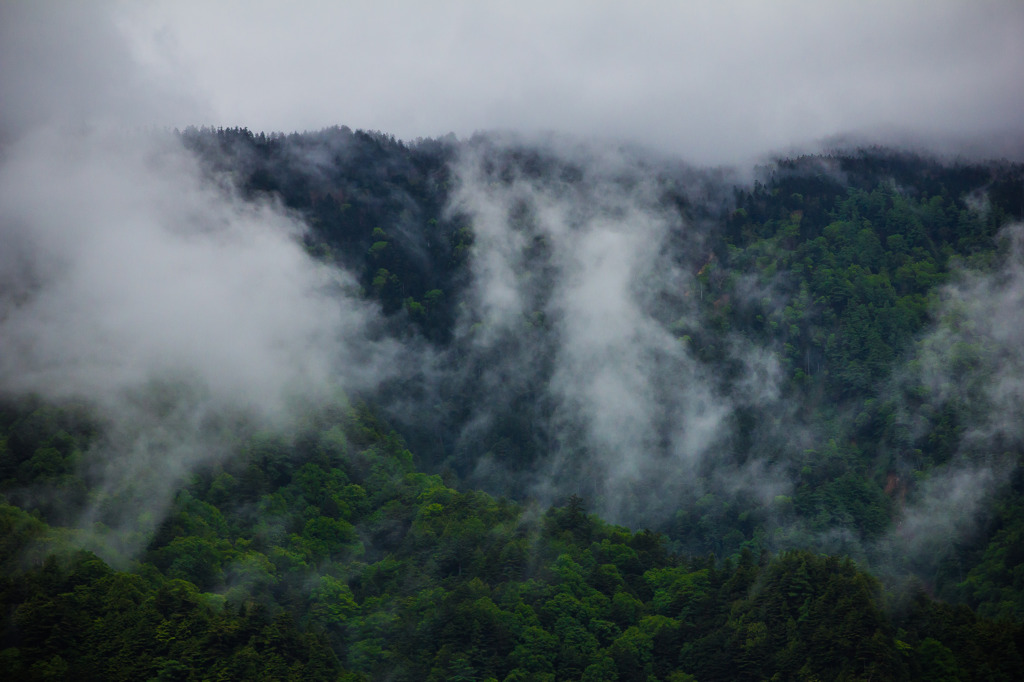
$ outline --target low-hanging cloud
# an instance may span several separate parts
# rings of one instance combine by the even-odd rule
[[[978,150],[990,155],[1021,154],[1021,126],[1024,7],[1013,1],[806,2],[801,0],[767,3],[744,0],[709,3],[649,2],[468,3],[464,2],[412,3],[401,0],[305,4],[300,11],[288,3],[162,1],[136,6],[126,24],[137,53],[171,56],[187,67],[211,97],[213,123],[271,130],[312,130],[339,123],[391,132],[407,139],[453,132],[464,138],[479,130],[554,131],[638,142],[704,163],[735,163],[776,149],[845,133],[890,134],[895,141],[909,135],[931,142],[953,137],[959,151],[999,133],[1011,134]]]
[[[102,491],[82,522],[99,520],[123,532],[128,551],[137,547],[160,517],[176,486],[197,467],[228,455],[238,424],[283,427],[309,407],[372,387],[393,370],[397,346],[378,332],[378,310],[361,299],[352,275],[311,258],[303,245],[304,223],[273,200],[243,199],[229,178],[202,166],[173,133],[144,129],[153,111],[180,103],[161,86],[150,88],[122,45],[106,40],[117,34],[102,11],[96,23],[83,22],[76,38],[61,18],[22,7],[4,9],[6,17],[53,49],[61,38],[71,40],[64,52],[82,58],[75,70],[82,79],[66,89],[31,89],[54,72],[65,77],[71,67],[52,55],[43,64],[4,60],[16,67],[4,72],[0,155],[0,369],[0,392],[6,397],[33,395],[56,401],[86,401],[104,427],[81,464]],[[127,92],[115,95],[113,85],[121,75]]]
[[[938,419],[953,419],[957,427],[942,435],[949,450],[944,461],[935,461],[929,478],[910,496],[906,508],[899,510],[895,526],[881,545],[895,544],[901,548],[899,554],[930,570],[950,552],[954,543],[969,539],[989,511],[986,502],[1006,485],[1020,460],[1016,454],[1024,440],[1024,324],[1019,313],[1024,306],[1024,226],[1012,224],[1000,231],[1001,259],[989,270],[962,269],[954,273],[955,280],[940,289],[933,313],[937,322],[918,342],[908,366],[894,375],[899,409],[897,416],[902,451],[897,457],[905,477],[911,468],[922,466],[920,448]]]
[[[397,346],[386,340],[375,340],[376,309],[358,298],[354,281],[345,271],[314,261],[302,247],[302,223],[274,203],[242,201],[232,187],[208,176],[173,136],[93,132],[61,132],[46,128],[23,138],[7,149],[0,170],[0,238],[7,247],[1,275],[5,284],[0,300],[0,389],[9,394],[36,394],[52,399],[85,399],[98,408],[110,429],[93,450],[89,467],[105,461],[107,487],[112,491],[131,488],[158,506],[191,468],[227,454],[226,444],[211,436],[210,421],[227,412],[281,426],[300,408],[339,397],[339,390],[357,391],[369,388],[388,373]]]
[[[522,149],[538,158],[525,163],[511,162],[517,142],[491,139],[468,147],[456,168],[457,186],[451,209],[468,220],[475,232],[470,262],[472,278],[463,310],[458,351],[471,369],[467,381],[481,388],[488,400],[478,405],[465,435],[475,439],[503,417],[527,391],[533,398],[532,446],[541,456],[531,464],[529,492],[547,500],[575,492],[594,498],[599,510],[617,520],[663,520],[681,494],[692,494],[703,485],[735,484],[743,477],[730,458],[734,410],[743,405],[769,406],[778,399],[781,374],[776,354],[733,336],[721,340],[740,369],[729,382],[695,357],[678,330],[698,325],[701,300],[696,273],[709,254],[701,230],[689,224],[665,197],[656,173],[622,151],[610,147],[559,145]],[[493,476],[496,462],[484,458],[485,474]],[[716,480],[697,483],[714,468]],[[476,447],[494,445],[485,438]]]
[[[343,371],[358,384],[355,357],[347,357],[346,339],[362,336],[373,313],[349,295],[354,286],[346,273],[311,260],[300,243],[302,225],[274,204],[245,202],[206,176],[173,137],[87,133],[62,135],[48,131],[27,137],[8,151],[0,175],[5,244],[12,244],[19,268],[29,269],[28,286],[7,293],[2,322],[6,352],[0,362],[0,376],[6,388],[55,395],[110,395],[154,377],[197,374],[217,399],[236,400],[238,395],[255,407],[268,410],[288,392],[322,395]]]

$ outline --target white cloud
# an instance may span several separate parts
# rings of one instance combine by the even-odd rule
[[[212,104],[214,123],[286,131],[340,124],[382,130],[407,138],[455,132],[464,137],[479,129],[547,130],[634,140],[703,162],[737,161],[776,148],[839,134],[886,130],[929,138],[1023,131],[1019,115],[1024,99],[1019,71],[1024,59],[1024,6],[1015,2],[813,2],[619,3],[601,2],[515,3],[309,2],[194,2],[174,0],[127,7],[127,26],[137,53],[174,55],[166,59],[185,65]]]

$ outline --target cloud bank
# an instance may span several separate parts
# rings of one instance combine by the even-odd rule
[[[6,353],[0,361],[0,381],[9,389],[59,396],[110,395],[159,376],[200,376],[216,399],[235,401],[239,395],[252,406],[269,413],[288,393],[323,396],[342,375],[357,385],[362,381],[345,341],[365,334],[372,312],[351,297],[353,285],[347,274],[313,261],[301,247],[302,224],[274,205],[245,202],[201,172],[197,163],[171,138],[94,134],[67,135],[46,132],[22,140],[7,152],[0,175],[4,243],[12,246],[8,271],[17,268],[5,293],[2,327]]]
[[[700,325],[701,283],[698,274],[711,259],[703,227],[688,223],[667,192],[694,192],[683,169],[645,167],[645,161],[615,148],[562,142],[551,147],[522,147],[522,139],[481,139],[467,146],[455,169],[457,184],[450,210],[471,225],[474,236],[469,263],[471,273],[451,362],[461,392],[480,392],[460,439],[476,460],[474,483],[499,487],[516,478],[526,482],[524,492],[550,502],[575,492],[593,500],[597,511],[618,522],[663,522],[680,497],[728,488],[728,494],[776,495],[787,486],[762,461],[746,463],[735,459],[736,416],[739,409],[786,411],[779,406],[781,371],[777,354],[728,333],[720,336],[722,364],[699,362],[684,335]]]
[[[623,3],[574,1],[553,3],[390,2],[304,3],[301,8],[282,2],[201,2],[168,0],[125,7],[122,23],[137,54],[161,68],[185,72],[210,97],[211,123],[283,131],[315,129],[340,123],[390,132],[406,139],[454,132],[464,138],[479,130],[550,131],[633,141],[702,163],[742,162],[753,156],[839,134],[859,133],[935,143],[942,140],[989,155],[1023,154],[1020,112],[1024,106],[1024,87],[1019,76],[1024,57],[1024,6],[1016,2],[807,2]]]
[[[313,260],[303,248],[303,222],[272,201],[243,201],[227,177],[204,170],[174,135],[140,129],[153,113],[182,101],[161,86],[146,87],[145,71],[133,67],[112,23],[85,20],[85,8],[76,5],[57,17],[21,5],[4,8],[4,31],[19,34],[20,58],[39,52],[43,61],[3,61],[18,68],[4,69],[0,159],[0,366],[0,392],[7,396],[35,395],[57,401],[87,401],[106,427],[82,466],[100,475],[106,495],[87,516],[134,534],[153,526],[177,485],[197,466],[228,454],[232,423],[283,426],[309,406],[372,387],[389,374],[396,346],[376,333],[378,312],[360,299],[351,275]]]

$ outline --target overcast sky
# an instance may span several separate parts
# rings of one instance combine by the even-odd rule
[[[763,152],[848,133],[970,138],[1001,134],[1004,140],[1024,137],[1024,1],[695,2],[632,2],[564,1],[471,2],[182,0],[24,3],[1,0],[5,7],[3,99],[29,91],[39,105],[18,114],[32,121],[47,107],[121,108],[143,122],[183,126],[188,124],[243,125],[255,130],[300,131],[338,124],[381,130],[405,139],[498,128],[525,131],[556,131],[634,141],[700,162],[738,161]]]

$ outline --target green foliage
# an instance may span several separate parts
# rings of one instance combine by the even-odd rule
[[[830,549],[860,558],[889,531],[915,485],[959,453],[989,366],[983,342],[961,342],[950,356],[959,395],[942,403],[922,385],[892,387],[894,368],[912,353],[928,358],[918,339],[931,320],[937,288],[955,278],[959,262],[986,269],[999,261],[994,233],[1020,207],[1021,167],[946,165],[907,156],[865,153],[829,158],[785,159],[752,187],[734,189],[734,202],[720,217],[703,205],[679,208],[685,224],[721,223],[703,238],[692,276],[689,304],[664,310],[664,325],[728,395],[742,374],[724,347],[739,339],[779,350],[785,405],[802,429],[824,435],[808,446],[763,439],[775,417],[753,407],[737,410],[734,437],[715,460],[740,468],[756,460],[793,475],[792,489],[746,499],[707,485],[702,495],[680,496],[672,522],[652,533],[608,525],[577,494],[549,510],[463,489],[457,481],[485,451],[509,472],[529,470],[548,434],[535,434],[536,386],[525,384],[477,448],[461,441],[474,401],[489,399],[487,386],[444,391],[436,429],[395,433],[368,405],[332,406],[306,417],[295,433],[240,433],[233,456],[194,473],[133,563],[112,554],[108,563],[76,546],[116,547],[118,538],[99,522],[88,529],[94,539],[69,531],[86,510],[117,506],[86,459],[100,427],[81,404],[48,405],[32,400],[0,405],[0,667],[12,679],[778,680],[801,679],[1019,679],[1024,677],[1024,510],[1018,500],[1024,484],[1015,479],[973,541],[952,547],[925,589],[887,599],[878,581],[848,558],[782,549],[831,541]],[[187,131],[182,138],[213,166],[238,164],[243,193],[272,193],[311,221],[307,252],[354,269],[364,292],[401,332],[458,351],[455,326],[475,243],[471,225],[447,212],[452,146],[435,140],[408,146],[384,135],[338,128],[305,136],[257,137],[245,130]],[[332,150],[334,166],[312,173],[295,162],[314,144]],[[539,308],[522,318],[529,342],[544,338],[552,323]],[[538,240],[526,265],[544,275],[545,244]],[[988,212],[975,210],[967,195],[987,190]],[[920,407],[921,423],[901,422],[903,405]],[[938,603],[928,593],[961,600],[969,606]],[[955,310],[941,324],[968,326]],[[697,471],[696,489],[708,482],[709,471]],[[538,366],[549,362],[538,342]]]
[[[403,441],[369,412],[356,407],[339,422],[320,422],[307,434],[284,441],[259,433],[238,447],[238,456],[178,495],[142,562],[132,572],[115,571],[89,552],[57,550],[41,563],[23,563],[37,541],[54,535],[46,524],[9,505],[0,510],[7,565],[0,590],[3,612],[0,660],[20,677],[64,676],[77,679],[336,678],[340,675],[398,679],[902,679],[912,674],[956,679],[984,664],[987,671],[1012,676],[1022,671],[1021,658],[1013,653],[993,662],[980,657],[969,637],[1023,637],[1019,625],[996,636],[987,621],[974,617],[951,626],[937,603],[919,599],[913,616],[896,623],[877,582],[848,560],[791,551],[760,563],[746,550],[734,562],[684,558],[667,552],[663,536],[608,525],[588,513],[580,496],[544,512],[445,485],[439,476],[416,473]],[[872,486],[849,475],[831,483],[823,506],[839,505],[861,523],[871,524]],[[252,483],[263,495],[251,501],[224,495],[261,463],[277,462]]]

